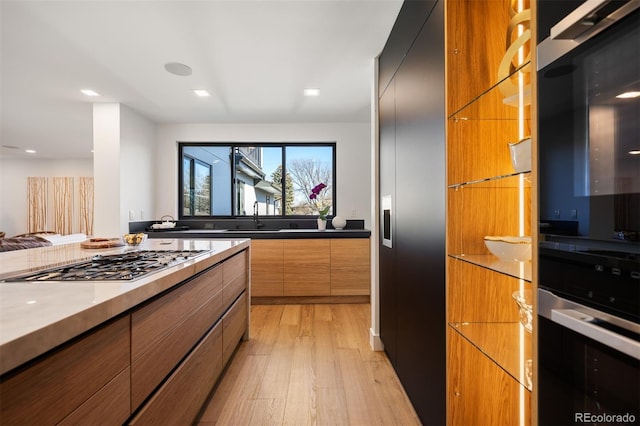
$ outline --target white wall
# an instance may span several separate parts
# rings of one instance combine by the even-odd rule
[[[5,232],[8,237],[28,232],[27,224],[28,220],[27,177],[49,177],[49,197],[52,201],[52,177],[93,177],[93,159],[46,160],[38,159],[6,159],[0,159],[0,231]],[[79,232],[79,199],[75,196],[74,221],[73,232]],[[49,230],[53,230],[53,211],[49,208],[48,219]],[[74,179],[74,193],[77,194],[79,182]],[[51,200],[49,206],[53,205]]]
[[[156,216],[153,210],[154,196],[154,179],[157,168],[155,162],[155,124],[124,105],[113,103],[107,104],[95,104],[93,117],[94,153],[95,202],[94,217],[94,235],[104,237],[113,237],[127,233],[129,220],[139,220]]]
[[[158,215],[169,214],[177,218],[177,206],[178,142],[336,142],[337,155],[336,185],[338,214],[346,218],[364,219],[367,229],[371,223],[371,123],[266,123],[264,124],[203,124],[159,125],[157,136],[156,169],[163,171],[156,176],[156,200],[155,209]]]
[[[159,218],[154,210],[156,175],[163,175],[163,170],[156,165],[156,124],[148,120],[122,104],[121,109],[121,140],[120,163],[120,181],[121,223],[123,227],[122,232],[128,232],[128,221],[150,220]],[[174,186],[177,186],[177,178]],[[129,218],[131,213],[133,218]]]

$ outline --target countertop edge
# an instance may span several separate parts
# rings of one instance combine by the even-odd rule
[[[321,231],[312,229],[297,229],[257,231],[249,230],[216,230],[194,229],[186,231],[160,231],[148,232],[149,238],[156,239],[185,238],[231,239],[236,238],[265,239],[291,239],[342,238],[370,238],[372,231],[365,229],[355,229],[339,230],[329,229]]]
[[[82,310],[73,313],[56,321],[0,344],[0,376],[26,363],[108,321],[115,318],[161,293],[177,285],[192,276],[250,247],[250,239],[245,239],[237,244],[220,251],[215,251],[206,256],[201,256],[146,277],[142,278],[127,291]]]

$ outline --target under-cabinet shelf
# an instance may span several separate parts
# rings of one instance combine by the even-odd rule
[[[527,107],[530,103],[530,93],[527,93],[527,88],[526,86],[521,100],[513,96],[505,96],[501,91],[501,86],[510,84],[512,79],[520,72],[526,73],[530,62],[525,62],[508,76],[502,79],[477,96],[448,116],[448,119],[453,121],[468,120],[513,120],[517,121],[522,119],[518,111],[518,105]]]
[[[469,181],[451,184],[447,187],[456,190],[467,186],[471,186],[477,188],[495,188],[506,187],[510,188],[517,187],[522,183],[524,188],[531,188],[531,183],[532,179],[530,171],[515,173],[504,175],[495,176]]]
[[[528,390],[532,392],[532,335],[518,322],[488,322],[484,323],[448,323],[452,328],[493,362]]]
[[[530,261],[514,261],[502,260],[491,254],[449,254],[449,257],[476,265],[514,278],[523,280],[528,282],[532,282],[532,265]]]

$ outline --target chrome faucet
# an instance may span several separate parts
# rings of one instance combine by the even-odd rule
[[[259,214],[258,212],[259,204],[257,200],[254,202],[253,209],[253,218],[255,225],[256,228],[260,228],[265,225],[259,220]]]

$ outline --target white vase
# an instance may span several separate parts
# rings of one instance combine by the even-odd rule
[[[324,219],[322,219],[318,218],[317,221],[318,226],[318,230],[326,230],[326,222],[328,222]]]
[[[335,216],[332,220],[332,224],[334,228],[339,230],[343,229],[346,225],[347,221],[343,218],[339,216]]]

